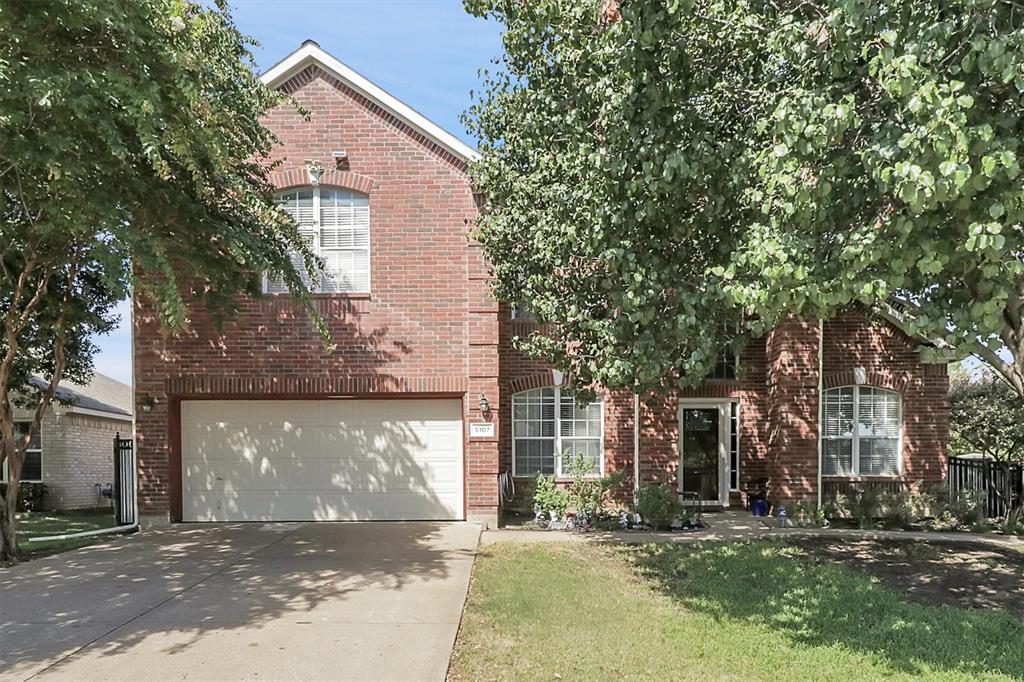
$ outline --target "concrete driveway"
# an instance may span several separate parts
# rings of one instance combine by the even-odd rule
[[[147,680],[320,679],[443,680],[461,615],[479,535],[479,526],[461,523],[326,523],[312,524],[181,525],[23,564],[0,572],[0,679]]]

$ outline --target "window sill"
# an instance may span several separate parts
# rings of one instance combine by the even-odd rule
[[[312,293],[308,296],[311,300],[332,299],[361,300],[371,300],[371,292],[342,292],[340,293]],[[264,292],[263,296],[268,298],[281,297],[286,297],[290,295],[286,292]]]
[[[555,484],[567,484],[572,482],[576,479],[570,476],[555,476]],[[536,478],[537,474],[516,474],[512,476],[514,480],[531,480]],[[600,480],[603,476],[603,474],[593,474],[582,477],[586,480]],[[543,474],[546,476],[551,476],[551,474]]]
[[[853,482],[862,481],[893,481],[902,479],[902,474],[866,475],[822,474],[822,480],[829,480]]]

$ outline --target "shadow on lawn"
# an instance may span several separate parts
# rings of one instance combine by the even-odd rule
[[[628,550],[637,566],[663,591],[688,609],[722,619],[738,619],[766,626],[794,643],[812,646],[839,646],[860,653],[873,654],[893,672],[918,673],[930,670],[977,674],[997,672],[1024,679],[1024,622],[1005,612],[935,607],[902,601],[898,593],[882,587],[865,575],[841,566],[812,564],[800,549],[777,543],[749,543],[694,546],[648,545]]]

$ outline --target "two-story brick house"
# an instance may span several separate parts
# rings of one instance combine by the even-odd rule
[[[738,362],[726,357],[703,387],[651,402],[620,391],[606,392],[584,409],[560,388],[560,374],[516,352],[511,339],[537,330],[491,297],[481,250],[466,234],[478,207],[466,171],[475,151],[309,42],[265,74],[264,81],[291,94],[313,114],[308,122],[284,106],[264,121],[282,140],[274,180],[282,206],[292,212],[328,266],[314,300],[338,347],[329,354],[305,313],[294,309],[273,281],[265,283],[265,296],[242,302],[240,314],[220,331],[197,309],[189,332],[171,337],[162,335],[146,301],[135,301],[136,427],[143,515],[189,521],[411,519],[477,519],[494,524],[499,512],[498,474],[562,473],[561,452],[582,452],[593,458],[595,473],[627,469],[631,482],[670,481],[716,505],[738,504],[750,481],[766,477],[775,499],[816,499],[826,487],[869,478],[887,481],[938,480],[943,475],[947,412],[945,365],[924,363],[915,340],[890,323],[872,324],[852,313],[820,324],[792,321],[748,348]]]

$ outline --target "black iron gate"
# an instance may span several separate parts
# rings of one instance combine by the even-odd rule
[[[119,432],[115,437],[113,442],[114,450],[114,468],[115,472],[114,495],[115,517],[118,525],[132,525],[137,523],[137,492],[135,459],[132,439],[121,439]]]

